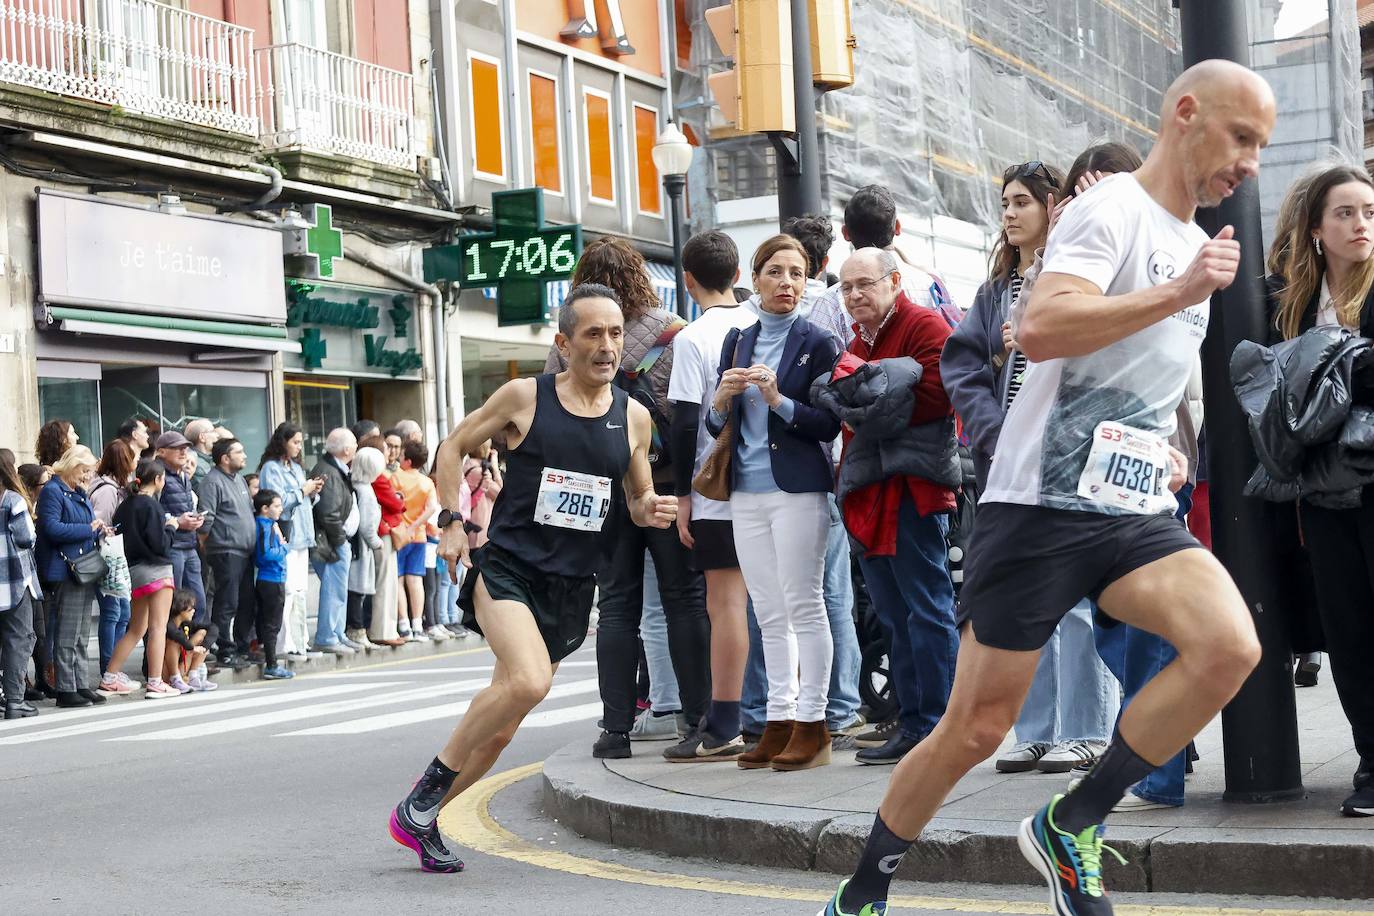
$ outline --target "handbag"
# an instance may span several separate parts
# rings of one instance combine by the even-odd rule
[[[99,552],[107,565],[107,571],[100,581],[99,589],[102,594],[127,599],[131,597],[131,578],[129,566],[124,551],[123,534],[107,535],[101,542]]]
[[[84,586],[94,584],[102,580],[108,572],[108,565],[98,549],[91,549],[79,555],[73,560],[64,553],[59,554],[67,565],[72,579],[77,583]]]
[[[718,501],[729,501],[731,492],[731,472],[737,423],[732,409],[727,417],[725,426],[717,437],[711,452],[703,463],[701,470],[692,478],[692,489],[706,498]],[[738,355],[739,341],[737,337],[730,365],[734,365]]]

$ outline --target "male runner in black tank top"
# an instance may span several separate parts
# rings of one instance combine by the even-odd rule
[[[467,416],[441,446],[437,480],[440,503],[447,508],[458,506],[462,455],[486,456],[493,435],[505,432],[508,470],[493,511],[488,544],[469,558],[467,537],[456,512],[441,513],[441,553],[456,580],[459,561],[476,572],[467,578],[460,601],[468,619],[481,628],[496,659],[491,685],[477,694],[447,742],[409,794],[392,813],[389,830],[396,841],[418,853],[423,871],[460,872],[464,864],[445,846],[436,824],[441,806],[483,777],[512,738],[522,720],[547,694],[559,661],[580,645],[587,631],[597,557],[605,538],[615,533],[601,524],[620,485],[634,524],[665,529],[675,524],[677,498],[655,494],[647,455],[652,433],[649,412],[611,384],[623,354],[623,317],[617,294],[602,285],[585,284],[572,290],[561,308],[556,343],[569,362],[566,372],[505,383],[484,405]]]

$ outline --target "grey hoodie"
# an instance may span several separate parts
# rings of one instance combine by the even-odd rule
[[[255,519],[246,483],[240,475],[228,475],[215,466],[198,485],[199,508],[204,514],[204,524],[200,530],[208,534],[205,543],[206,553],[222,552],[246,556],[253,554],[256,538]]]

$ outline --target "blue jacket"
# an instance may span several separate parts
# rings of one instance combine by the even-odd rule
[[[1009,285],[1005,280],[990,280],[981,285],[971,308],[946,342],[940,361],[941,380],[972,447],[976,475],[980,491],[985,487],[1006,411],[1005,407],[1011,375],[1006,370],[1006,357],[1001,328],[1011,312]]]
[[[36,509],[37,531],[36,558],[39,577],[44,582],[65,582],[69,574],[64,555],[72,560],[97,547],[97,536],[91,525],[95,518],[94,511],[85,492],[72,489],[58,477],[53,477],[40,491]]]
[[[256,545],[254,558],[258,581],[282,583],[286,581],[285,565],[289,549],[274,529],[274,520],[259,515],[256,519]]]
[[[169,469],[165,476],[165,484],[159,499],[165,512],[174,517],[178,517],[185,513],[194,511],[196,506],[191,483],[180,474],[173,472]],[[173,532],[172,543],[173,550],[194,550],[197,545],[197,531],[178,529]]]
[[[779,392],[795,402],[791,422],[785,421],[772,410],[767,417],[770,459],[774,480],[783,492],[833,492],[835,482],[832,465],[824,446],[839,434],[840,422],[832,413],[812,406],[810,391],[813,380],[831,371],[840,355],[839,346],[832,336],[803,319],[797,319],[790,328],[779,364],[777,383]],[[731,330],[724,341],[718,372],[718,379],[727,368],[752,366],[753,351],[760,332],[760,325],[755,324],[741,331]],[[708,411],[707,428],[713,437],[722,431]],[[731,409],[735,412],[742,410],[741,397],[736,397]]]

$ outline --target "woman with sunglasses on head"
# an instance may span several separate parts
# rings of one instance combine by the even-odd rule
[[[1094,147],[1080,156],[1066,181],[1062,173],[1037,161],[1011,167],[1003,174],[1003,231],[993,251],[991,277],[980,288],[971,309],[948,341],[941,360],[941,378],[971,440],[980,492],[985,484],[1005,415],[1015,400],[1030,364],[1016,346],[1011,329],[1013,308],[1026,294],[1053,222],[1079,184],[1090,185],[1095,169],[1111,157],[1105,147]],[[1110,677],[1095,650],[1091,605],[1084,601],[1064,618],[1042,654],[1032,686],[1015,727],[1017,744],[995,761],[1000,772],[1065,772],[1084,760],[1092,760],[1105,748],[1116,707]]]

